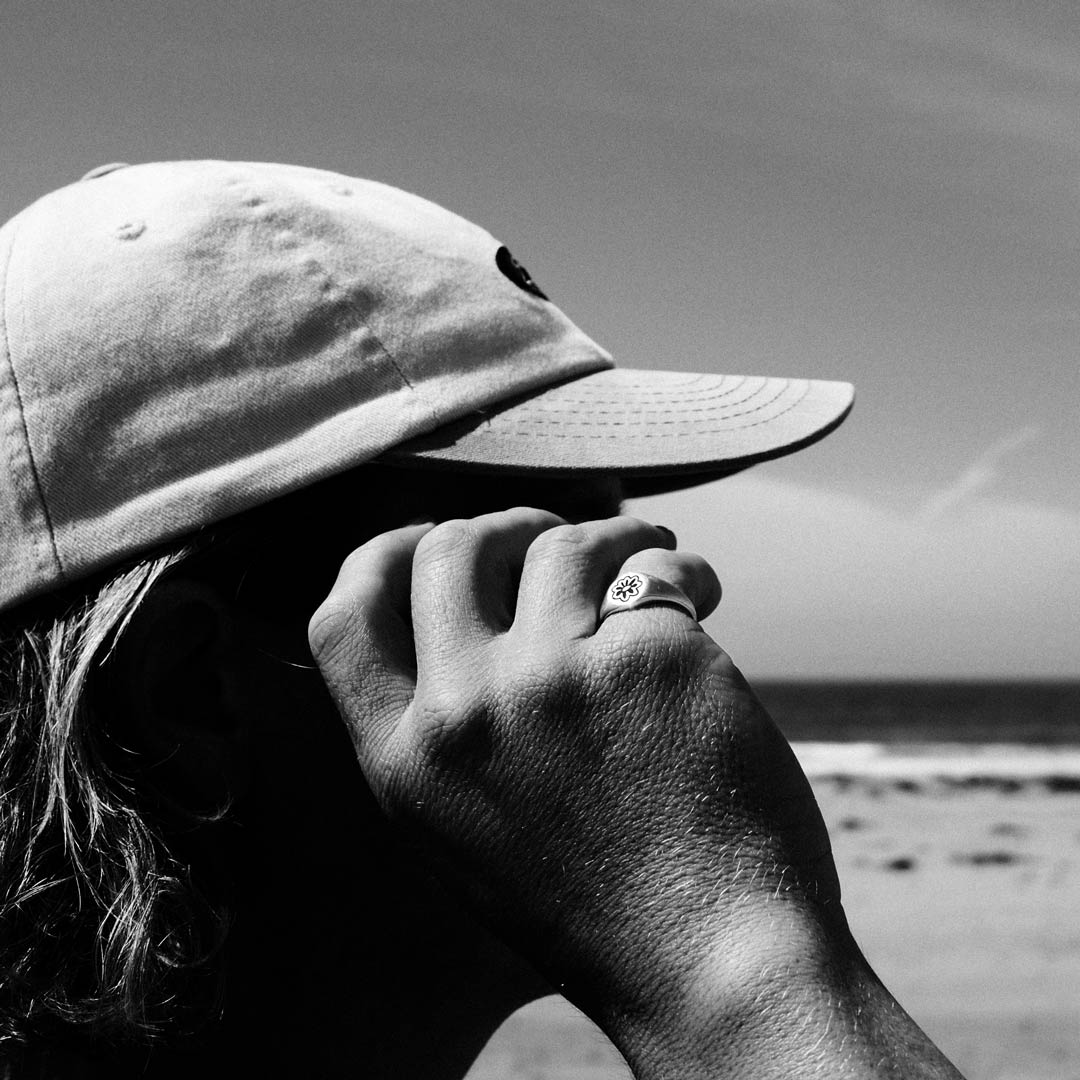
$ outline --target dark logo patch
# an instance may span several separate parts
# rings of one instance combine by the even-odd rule
[[[506,277],[523,290],[544,300],[549,299],[532,278],[524,266],[516,260],[506,247],[502,246],[497,250],[495,259],[497,266]]]

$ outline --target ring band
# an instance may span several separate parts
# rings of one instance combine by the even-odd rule
[[[652,604],[670,604],[682,609],[696,621],[697,613],[694,604],[682,590],[664,579],[642,573],[633,572],[621,575],[607,589],[599,614],[601,624],[611,614]]]

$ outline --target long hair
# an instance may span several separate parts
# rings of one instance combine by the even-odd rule
[[[43,1045],[89,1037],[121,1040],[154,1034],[174,1013],[184,975],[197,968],[208,952],[217,920],[193,885],[188,869],[173,857],[129,779],[115,768],[115,756],[95,699],[94,681],[139,605],[156,582],[188,554],[183,548],[144,560],[53,611],[0,632],[0,1057],[20,1043]]]
[[[223,949],[235,898],[218,871],[224,849],[231,864],[239,857],[227,831],[208,836],[198,827],[227,817],[228,807],[200,814],[178,806],[147,777],[144,763],[117,743],[102,684],[112,652],[152,588],[176,567],[222,584],[236,595],[262,575],[271,574],[275,612],[292,605],[308,614],[310,596],[324,596],[340,560],[328,555],[334,528],[342,529],[340,558],[354,545],[356,530],[339,508],[346,497],[355,502],[354,480],[347,476],[329,479],[215,525],[127,567],[0,620],[0,1067],[18,1046],[41,1047],[132,1044],[196,1030],[221,1007],[224,991]],[[325,503],[334,511],[313,530],[308,526]],[[292,573],[274,572],[287,549]],[[260,590],[245,599],[254,611]]]

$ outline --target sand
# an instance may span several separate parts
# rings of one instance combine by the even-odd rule
[[[870,962],[892,992],[970,1080],[1080,1080],[1080,751],[1005,747],[906,746],[890,752],[856,744],[796,744],[796,750],[810,776],[831,833],[850,923]],[[561,999],[550,998],[519,1011],[501,1028],[469,1074],[469,1080],[613,1080],[630,1076],[624,1062],[596,1028]]]

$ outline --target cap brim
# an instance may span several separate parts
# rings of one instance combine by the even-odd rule
[[[636,489],[662,490],[690,485],[802,449],[834,430],[852,409],[853,386],[843,382],[615,369],[588,374],[477,412],[391,449],[380,457],[387,462],[497,473],[611,472],[633,480]]]

